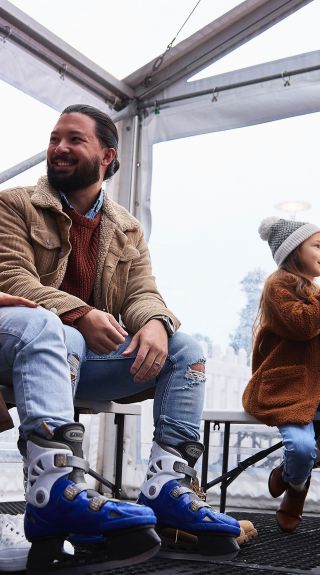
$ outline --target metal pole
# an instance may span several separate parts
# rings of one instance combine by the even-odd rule
[[[142,102],[139,107],[141,111],[150,108],[161,108],[161,106],[176,102],[183,101],[203,96],[210,95],[214,98],[218,93],[240,88],[271,81],[281,79],[285,82],[290,82],[290,77],[320,70],[320,65],[317,65],[308,67],[294,70],[283,71],[283,72],[261,77],[230,84],[218,86],[213,86],[213,88],[188,93],[162,99],[156,99],[152,102]]]
[[[31,168],[45,160],[46,158],[47,151],[45,150],[12,167],[4,171],[0,175],[0,184],[1,184],[11,179],[21,173]]]
[[[133,140],[132,147],[131,170],[130,195],[129,198],[129,210],[132,215],[135,215],[136,211],[136,202],[137,186],[138,170],[139,166],[138,157],[139,150],[140,122],[138,115],[135,115],[133,119]]]

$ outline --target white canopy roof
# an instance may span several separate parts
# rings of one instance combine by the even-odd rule
[[[89,103],[106,110],[118,123],[121,137],[121,172],[115,178],[113,191],[118,200],[142,220],[148,236],[150,229],[150,199],[153,143],[197,134],[229,129],[317,111],[320,106],[320,51],[314,51],[295,55],[225,73],[221,73],[198,79],[189,79],[196,74],[309,4],[316,6],[318,0],[246,0],[239,4],[235,2],[215,2],[219,7],[233,5],[232,9],[221,15],[174,46],[169,45],[160,55],[120,80],[64,41],[25,12],[7,0],[0,0],[0,33],[3,39],[0,51],[0,79],[56,110],[61,111],[66,105],[77,102]],[[102,7],[96,17],[105,18],[106,47],[108,43],[108,27],[115,25],[109,15],[116,9],[112,3],[106,13]],[[31,162],[35,163],[45,158],[45,152],[40,152]],[[2,177],[2,181],[14,173],[10,168]],[[152,10],[161,10],[161,2],[153,5]],[[151,14],[154,23],[158,15]],[[74,18],[79,17],[75,7]],[[121,27],[121,21],[117,21],[117,27]],[[115,54],[121,47],[112,50]],[[182,12],[180,3],[178,15]]]

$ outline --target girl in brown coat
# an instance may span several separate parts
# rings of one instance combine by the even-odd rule
[[[314,224],[267,217],[260,225],[259,232],[262,239],[267,240],[279,269],[267,279],[261,298],[252,362],[253,374],[243,394],[243,405],[246,411],[267,424],[278,427],[283,440],[284,450],[283,462],[271,472],[268,485],[270,493],[275,498],[285,493],[276,515],[279,527],[286,532],[293,532],[299,525],[310,481],[311,472],[316,459],[316,443],[313,422],[314,415],[320,402],[320,290],[314,279],[320,275],[320,228]]]

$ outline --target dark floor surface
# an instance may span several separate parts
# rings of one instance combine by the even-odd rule
[[[150,575],[203,575],[207,574],[222,575],[277,575],[281,574],[290,575],[320,575],[320,517],[305,517],[302,524],[297,532],[289,535],[281,532],[276,525],[274,514],[256,513],[240,513],[234,512],[229,514],[239,519],[250,519],[258,530],[258,538],[242,547],[237,557],[231,561],[187,561],[179,559],[161,558],[161,553],[155,558],[137,566],[98,572],[88,570],[87,575]],[[0,503],[0,513],[23,513],[24,503]]]

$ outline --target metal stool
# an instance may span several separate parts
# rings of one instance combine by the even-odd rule
[[[123,458],[124,423],[126,415],[141,415],[141,405],[133,403],[131,404],[121,404],[113,401],[95,400],[90,399],[86,400],[75,398],[74,404],[75,412],[75,421],[79,421],[80,413],[86,411],[97,413],[107,413],[114,414],[114,422],[117,427],[116,434],[115,478],[114,484],[97,474],[91,470],[91,474],[102,483],[111,489],[113,495],[117,498],[121,498]],[[0,390],[6,403],[10,407],[16,407],[13,388],[8,386],[0,385]]]

